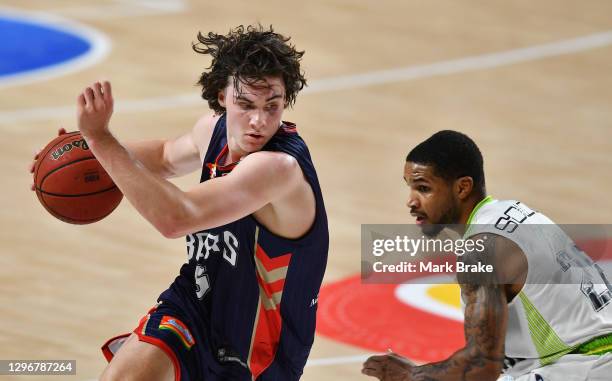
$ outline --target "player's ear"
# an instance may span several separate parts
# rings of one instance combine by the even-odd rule
[[[226,108],[226,90],[224,89],[221,91],[219,91],[218,96],[218,103],[224,108]]]
[[[459,178],[455,182],[455,191],[457,196],[460,200],[464,200],[469,197],[472,191],[474,185],[472,177],[468,176],[464,176]]]

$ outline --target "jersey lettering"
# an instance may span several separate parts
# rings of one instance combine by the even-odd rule
[[[195,243],[196,241],[194,235],[190,234],[189,233],[186,237],[187,253],[187,263],[192,259],[194,254],[195,248]]]
[[[198,261],[201,259],[207,260],[211,254],[221,254],[228,263],[235,267],[237,259],[237,255],[239,247],[239,242],[235,235],[230,231],[225,231],[219,235],[206,232],[200,232],[187,235],[186,239],[187,253],[187,262],[191,261],[195,254],[195,260]],[[221,236],[222,235],[223,239],[221,242]]]
[[[517,202],[513,205],[512,205],[505,211],[503,216],[499,218],[495,224],[495,227],[500,230],[510,233],[514,232],[518,226],[518,224],[522,223],[528,218],[534,215],[535,212],[519,202]]]
[[[227,260],[234,267],[236,263],[237,252],[238,248],[238,241],[236,237],[229,231],[224,231],[223,233],[225,246],[227,246],[223,248],[223,258]],[[229,249],[229,254],[228,256],[227,249]]]
[[[574,245],[568,250],[557,253],[557,263],[561,266],[562,271],[566,272],[571,268],[576,268],[582,271],[580,288],[585,297],[589,300],[594,310],[598,312],[608,305],[612,299],[612,288],[604,272],[599,265],[593,262],[584,252]]]
[[[196,294],[198,299],[202,300],[210,288],[210,284],[208,275],[206,273],[206,267],[197,265],[195,271],[195,276]]]
[[[196,261],[203,257],[206,260],[210,257],[211,251],[218,252],[220,251],[218,246],[219,240],[219,236],[214,234],[206,233],[196,233],[196,235],[203,244],[199,245],[200,249],[196,257]],[[205,254],[202,253],[203,249],[205,249]]]
[[[221,255],[224,260],[234,267],[236,266],[238,249],[239,249],[239,242],[235,235],[230,231],[227,230],[218,235],[207,232],[199,232],[187,235],[186,239],[187,251],[187,262],[191,261],[195,255],[195,261],[199,262],[202,258],[205,262],[211,255]],[[196,295],[200,301],[203,299],[210,289],[210,279],[205,265],[197,264],[195,268],[194,278]]]

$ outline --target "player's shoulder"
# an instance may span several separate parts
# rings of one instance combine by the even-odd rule
[[[222,116],[218,114],[212,113],[208,113],[201,116],[196,122],[194,127],[194,131],[197,131],[199,134],[212,133],[217,123]]]
[[[476,212],[472,223],[477,224],[495,224],[499,219],[505,216],[509,218],[516,217],[521,220],[526,216],[532,215],[535,213],[531,208],[520,201],[511,199],[501,200],[490,198],[481,206],[480,206]]]
[[[289,175],[294,172],[300,170],[299,164],[296,158],[287,153],[279,151],[265,151],[261,150],[250,154],[241,161],[250,167],[254,167],[264,171],[271,171],[280,175]]]
[[[205,153],[211,140],[215,127],[222,116],[217,114],[212,113],[208,113],[201,116],[196,122],[193,128],[191,133],[193,141],[198,148],[200,152],[201,156]]]

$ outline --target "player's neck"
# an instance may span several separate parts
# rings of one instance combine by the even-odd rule
[[[231,164],[239,162],[245,155],[230,151],[229,150],[225,157],[221,159],[223,167],[224,166],[231,165]]]
[[[230,142],[228,138],[228,148],[227,152],[224,156],[220,158],[219,163],[220,165],[225,166],[238,162],[245,157],[247,153],[241,150],[239,146],[234,142]]]
[[[480,208],[487,199],[486,195],[482,196],[478,195],[479,196],[473,196],[467,199],[464,207],[460,215],[459,224],[467,228],[467,227],[472,221],[479,208]]]

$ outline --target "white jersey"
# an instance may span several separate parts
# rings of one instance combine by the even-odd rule
[[[547,217],[514,200],[494,200],[489,197],[477,205],[468,222],[469,227],[466,237],[485,232],[506,237],[518,245],[526,256],[528,264],[528,275],[523,289],[508,305],[508,322],[505,343],[505,352],[507,359],[508,373],[517,376],[536,368],[551,364],[593,338],[612,333],[612,291],[602,269],[583,253],[565,233]]]

